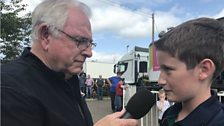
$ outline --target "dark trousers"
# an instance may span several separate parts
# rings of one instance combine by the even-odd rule
[[[110,92],[111,103],[111,107],[112,111],[115,111],[115,107],[114,103],[115,99],[115,92]]]
[[[97,90],[98,100],[102,100],[103,94],[103,87],[98,87]]]
[[[84,93],[86,93],[85,88],[86,87],[80,87],[80,90]]]
[[[115,111],[121,111],[123,107],[123,96],[116,95],[115,98],[114,105],[115,103]]]

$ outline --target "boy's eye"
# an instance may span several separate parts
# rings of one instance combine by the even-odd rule
[[[172,70],[171,68],[166,68],[163,70],[168,72]]]
[[[173,70],[175,70],[173,68],[165,66],[163,66],[159,68],[164,71],[164,72],[168,74]]]

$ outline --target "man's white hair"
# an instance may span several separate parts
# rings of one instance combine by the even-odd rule
[[[32,30],[31,37],[34,43],[38,36],[38,27],[36,27],[40,24],[45,23],[49,25],[52,25],[60,29],[62,29],[66,21],[68,14],[68,8],[71,6],[75,6],[79,8],[90,18],[91,16],[91,11],[89,7],[85,4],[76,0],[45,0],[39,4],[34,10],[32,14]],[[53,27],[49,27],[50,32],[55,36],[59,35],[58,34],[58,31],[54,30],[54,28]]]

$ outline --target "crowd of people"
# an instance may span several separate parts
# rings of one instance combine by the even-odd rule
[[[98,78],[91,78],[91,75],[89,74],[88,73],[86,77],[86,73],[82,72],[79,75],[79,79],[80,91],[83,97],[89,99],[93,99],[97,98],[97,100],[103,100],[103,96],[110,96],[111,104],[111,108],[112,112],[114,112],[121,111],[123,108],[123,89],[124,91],[127,87],[123,78],[121,78],[121,74],[119,71],[116,76],[114,76],[107,78],[102,78],[102,74],[101,76],[100,74]]]
[[[103,100],[103,96],[107,94],[107,93],[106,90],[107,92],[105,85],[106,87],[106,82],[104,78],[102,78],[102,75],[99,75],[99,77],[94,79],[93,78],[92,79],[90,74],[87,75],[87,77],[86,77],[86,73],[82,72],[79,75],[79,80],[80,90],[83,95],[83,97],[88,98],[97,98],[99,100]]]
[[[121,78],[121,73],[118,72],[116,76],[113,76],[109,78],[104,79],[103,77],[102,79],[102,75],[99,75],[99,77],[93,79],[89,73],[86,77],[86,73],[82,72],[79,75],[79,79],[80,91],[84,98],[96,98],[99,100],[103,100],[103,96],[105,95],[109,95],[111,100],[111,107],[113,112],[120,111],[122,110],[123,106],[123,90],[127,88],[126,87],[124,83],[124,79]]]
[[[79,79],[80,91],[83,97],[84,98],[91,99],[89,98],[93,99],[97,98],[97,100],[103,100],[103,96],[108,96],[109,94],[111,101],[111,106],[112,112],[117,112],[122,110],[123,108],[123,89],[124,91],[127,87],[124,83],[124,79],[121,78],[121,73],[118,72],[116,76],[113,76],[105,79],[101,77],[103,76],[101,75],[100,74],[98,78],[91,78],[91,76],[89,73],[86,77],[86,73],[82,72],[79,75]]]

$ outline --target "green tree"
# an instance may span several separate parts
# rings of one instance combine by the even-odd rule
[[[19,12],[24,11],[26,6],[28,5],[24,4],[21,4],[22,0],[12,0],[7,4],[3,1],[1,1],[1,38],[0,42],[1,50],[0,48],[1,59],[2,63],[5,63],[17,58],[21,52],[24,46],[28,46],[30,44],[29,37],[31,30],[31,13],[29,13],[23,16],[19,16]]]

